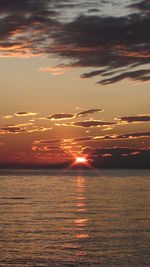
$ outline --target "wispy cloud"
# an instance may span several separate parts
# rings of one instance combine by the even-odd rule
[[[124,116],[117,119],[115,120],[118,120],[118,123],[122,124],[126,123],[124,124],[133,123],[137,123],[150,122],[150,115],[148,114],[144,114],[142,115],[128,116]]]
[[[53,139],[49,140],[38,140],[34,141],[33,145],[34,144],[35,145],[40,144],[44,145],[55,144],[59,143],[63,140],[61,139]]]
[[[30,133],[39,132],[44,132],[52,130],[52,127],[42,127],[38,128],[38,127],[34,129],[30,129],[26,132]]]
[[[88,120],[86,121],[82,121],[74,122],[71,124],[75,127],[81,127],[85,128],[83,127],[87,128],[90,127],[88,128],[93,127],[98,127],[109,126],[117,124],[114,122],[109,122],[97,120]]]
[[[92,142],[97,142],[105,140],[105,141],[109,140],[113,141],[126,139],[131,140],[129,139],[145,138],[145,137],[150,138],[150,132],[131,132],[133,133],[118,134],[114,134],[94,136],[81,136],[74,138],[68,139],[64,139],[65,142],[74,143],[82,143],[87,142],[85,143]]]
[[[11,133],[16,134],[21,133],[27,131],[25,130],[27,129],[16,126],[6,126],[8,127],[4,127],[0,128],[0,134],[7,134]]]
[[[10,125],[3,127],[0,128],[0,135],[11,134],[17,134],[26,133],[43,132],[52,130],[52,127],[39,127],[35,125],[34,126],[32,122],[28,122],[26,123],[22,123],[14,125]]]
[[[86,109],[88,110],[84,110],[76,114],[77,117],[82,116],[90,115],[91,114],[104,111],[103,109]]]
[[[75,115],[74,114],[62,113],[56,113],[58,114],[51,115],[46,119],[53,120],[55,121],[56,120],[62,120],[71,119],[75,118]]]
[[[90,115],[98,112],[102,112],[104,110],[102,109],[98,109],[92,108],[94,109],[87,109],[80,112],[74,114],[66,113],[58,113],[51,115],[48,117],[47,118],[47,119],[52,120],[60,120],[73,119],[78,117],[82,117]]]
[[[65,66],[63,67],[59,66],[61,67],[57,66],[59,67],[55,66],[57,67],[41,67],[37,70],[39,71],[42,72],[47,72],[53,75],[61,75],[66,73],[70,68],[70,67]]]

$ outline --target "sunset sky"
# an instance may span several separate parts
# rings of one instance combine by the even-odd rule
[[[1,96],[0,101],[0,164],[6,163],[26,163],[43,164],[64,162],[82,155],[91,159],[111,159],[117,154],[121,159],[141,157],[149,160],[150,156],[150,2],[146,0],[126,0],[88,0],[0,0],[0,72],[1,76],[0,83]]]

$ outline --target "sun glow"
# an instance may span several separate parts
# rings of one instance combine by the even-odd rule
[[[86,163],[87,161],[87,159],[83,157],[77,157],[76,159],[76,163]]]

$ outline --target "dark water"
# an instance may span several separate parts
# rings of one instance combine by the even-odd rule
[[[14,171],[10,173],[6,171],[0,174],[0,266],[9,267],[40,266],[44,267],[67,266],[133,266],[137,267],[142,266],[150,266],[150,171],[122,170],[109,170],[96,173],[88,172],[81,173],[75,172],[69,172],[31,171],[33,172]]]

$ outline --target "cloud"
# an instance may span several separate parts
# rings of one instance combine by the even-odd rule
[[[113,122],[108,122],[96,120],[86,120],[88,121],[83,121],[73,122],[72,125],[76,127],[86,127],[84,128],[91,127],[100,127],[114,125],[117,123]]]
[[[40,67],[38,70],[38,71],[43,72],[47,72],[53,75],[60,75],[64,74],[69,70],[67,69],[71,69],[70,68],[66,66],[62,67],[64,66],[59,66],[55,67]]]
[[[82,111],[76,114],[78,115],[75,116],[79,117],[77,116],[84,116],[98,112],[102,112],[104,110],[102,109],[89,109]]]
[[[96,168],[103,169],[101,168],[114,169],[142,169],[149,168],[150,149],[134,149],[126,147],[101,148],[96,148],[84,147],[80,155],[85,155],[92,168]],[[15,157],[16,153],[12,155],[11,159],[14,159],[10,161],[5,159],[0,165],[1,168],[22,167],[31,168],[38,167],[45,168],[45,167],[54,169],[60,168],[65,169],[71,166],[74,161],[73,154],[68,151],[64,151],[63,149],[59,149],[59,147],[49,147],[45,146],[41,147],[33,146],[32,149],[32,156],[34,157],[34,161],[25,161],[22,153],[22,151],[17,159]],[[23,163],[19,160],[23,158]]]
[[[10,119],[14,117],[11,115],[5,115],[1,118],[6,119]]]
[[[83,142],[92,141],[93,139],[93,137],[89,136],[85,137],[81,137],[73,138],[72,141],[75,142]]]
[[[150,132],[141,132],[137,133],[133,133],[119,134],[108,135],[100,136],[96,136],[90,139],[95,141],[106,140],[110,140],[125,139],[132,139],[137,138],[150,137]]]
[[[96,142],[99,141],[97,142],[104,140],[109,141],[109,140],[113,141],[123,139],[134,139],[139,138],[150,137],[150,132],[132,132],[134,133],[118,134],[107,135],[95,136],[88,136],[84,137],[82,136],[70,139],[65,139],[66,141],[67,143],[67,141],[71,143],[72,142],[88,142],[86,143],[90,142],[94,142],[92,141]]]
[[[21,116],[19,117],[26,116],[34,116],[38,114],[34,112],[32,112],[21,111],[14,114],[16,116]]]
[[[47,119],[52,120],[61,120],[72,119],[76,116],[74,114],[62,113],[59,113],[52,115],[47,118]]]
[[[61,56],[76,60],[73,64],[75,66],[99,68],[96,70],[82,75],[83,78],[94,77],[99,75],[103,78],[97,83],[106,84],[117,82],[127,78],[144,81],[150,79],[150,70],[145,68],[148,63],[149,65],[150,53],[150,44],[149,31],[150,23],[149,18],[143,15],[132,14],[132,15],[124,17],[115,17],[111,16],[107,17],[81,15],[69,24],[65,25],[62,35],[58,33],[58,36],[56,33],[54,52]],[[139,69],[137,70],[137,65]]]
[[[96,148],[85,147],[82,151],[83,155],[87,155],[89,160],[91,161],[93,166],[99,168],[149,168],[150,149],[134,149],[126,147],[122,147],[104,148]]]
[[[145,75],[150,74],[150,70],[136,70],[134,71],[127,71],[121,74],[117,74],[116,76],[107,78],[105,79],[103,79],[99,82],[98,83],[105,85],[105,84],[109,84],[118,82],[124,79],[129,78],[133,80],[140,81],[149,81],[150,79],[150,75],[147,76]]]
[[[6,126],[8,127],[4,127],[0,128],[0,134],[10,134],[11,133],[16,134],[21,133],[27,131],[25,130],[27,129],[16,126]]]
[[[143,11],[147,13],[150,13],[149,6],[149,1],[147,0],[142,0],[144,1],[140,1],[135,3],[130,4],[129,7],[135,9],[135,8],[140,11]]]
[[[91,156],[96,157],[100,157],[104,155],[109,154],[113,156],[120,156],[125,154],[130,156],[131,155],[135,155],[139,154],[143,152],[149,152],[150,154],[150,150],[148,149],[135,149],[127,147],[121,147],[105,148],[97,148],[85,147],[84,149],[83,147],[82,153],[84,154],[88,154],[90,158]]]
[[[38,127],[31,122],[26,122],[28,123],[22,123],[14,125],[9,125],[5,127],[0,128],[0,135],[11,134],[18,134],[26,132],[26,133],[43,132],[48,131],[52,129],[52,127]]]
[[[54,155],[54,151],[56,153],[64,152],[64,151],[61,147],[57,146],[39,146],[41,147],[33,145],[32,147],[32,151],[38,152],[42,153],[41,152],[49,153],[53,153]]]
[[[68,146],[68,144],[73,145],[73,146],[78,143],[98,142],[101,141],[105,140],[105,141],[109,140],[114,141],[124,139],[132,139],[148,137],[149,139],[150,135],[150,132],[132,132],[134,133],[118,134],[107,135],[95,136],[80,136],[75,138],[59,139],[42,140],[38,140],[34,141],[33,145],[55,145],[60,144],[64,146],[64,145]]]
[[[139,123],[146,122],[150,122],[150,116],[149,114],[145,114],[143,115],[129,116],[125,116],[121,117],[118,119],[119,123],[125,122],[126,123]]]
[[[80,153],[78,152],[81,151],[82,148],[83,147],[77,144],[73,143],[73,139],[69,138],[71,139],[59,139],[41,140],[36,140],[34,141],[32,146],[32,150],[37,152],[48,153],[48,154],[51,153],[55,156],[56,153],[56,157],[61,154],[64,158],[67,156],[71,157],[72,158],[74,154]]]
[[[149,35],[150,22],[149,17],[150,13],[148,0],[134,2],[132,1],[125,4],[120,1],[116,4],[115,0],[111,2],[112,8],[108,8],[111,1],[97,1],[99,0],[87,1],[81,0],[77,2],[73,2],[69,0],[62,0],[58,1],[50,0],[23,0],[19,2],[18,0],[0,0],[0,21],[1,25],[0,36],[0,56],[4,57],[13,56],[23,56],[21,57],[46,55],[61,58],[63,63],[63,68],[74,67],[88,67],[94,69],[88,73],[85,71],[81,78],[98,77],[98,83],[105,85],[117,82],[127,78],[137,81],[150,81],[150,75],[149,65],[150,55],[150,33]],[[49,71],[54,74],[62,74],[64,70],[60,66],[59,60],[59,66],[54,69],[49,69],[44,67],[39,70],[43,71]],[[65,67],[64,61],[67,62]]]
[[[73,119],[77,117],[84,116],[88,116],[86,115],[92,114],[97,112],[101,112],[104,110],[102,109],[87,109],[75,114],[63,113],[57,113],[49,116],[47,119],[52,120],[60,120]]]
[[[55,31],[55,30],[59,24],[55,19],[57,12],[50,6],[56,1],[50,0],[23,0],[20,2],[17,0],[5,0],[7,1],[2,0],[0,3],[0,11],[1,15],[0,20],[1,24],[0,37],[0,52],[1,56],[20,56],[24,57],[29,55],[34,56],[43,54],[46,54],[47,46],[51,39],[50,34],[51,30]]]
[[[32,147],[32,151],[39,154],[47,154],[51,157],[52,156],[55,160],[58,157],[65,159],[69,156],[70,159],[70,157],[72,158],[73,156],[71,152],[72,147],[67,145],[62,141],[64,140],[58,139],[53,139],[51,140],[38,140],[33,143]]]
[[[26,132],[30,133],[39,132],[43,132],[47,131],[52,130],[52,127],[39,127],[41,128],[30,129]]]
[[[39,144],[45,145],[50,144],[56,144],[61,142],[63,140],[61,139],[52,139],[50,140],[38,140],[34,141],[34,145],[35,143],[36,145]]]
[[[50,2],[47,0],[32,0],[34,1],[28,0],[22,0],[21,2],[17,0],[12,0],[14,1],[8,0],[1,0],[0,5],[0,13],[2,14],[6,12],[14,14],[18,13],[19,10],[22,14],[23,14],[27,12],[31,12],[35,13],[42,10],[48,6],[46,5]]]

